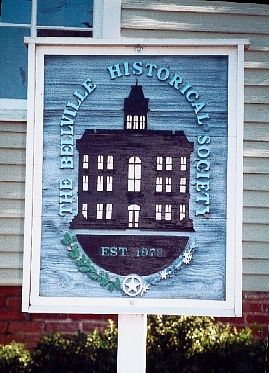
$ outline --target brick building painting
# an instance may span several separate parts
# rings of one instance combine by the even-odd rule
[[[148,130],[149,99],[144,97],[142,86],[137,83],[131,86],[129,97],[124,99],[124,130],[86,130],[81,138],[76,142],[79,153],[78,188],[78,213],[69,225],[71,229],[88,229],[93,228],[106,229],[134,229],[185,232],[193,232],[193,226],[192,221],[189,216],[189,207],[190,155],[193,149],[193,143],[188,141],[183,131],[153,130]],[[92,236],[78,234],[77,238],[84,250],[94,261],[102,267],[117,273],[126,275],[133,272],[143,275],[149,274],[163,269],[173,262],[182,252],[188,241],[188,236],[177,237],[131,236]],[[151,253],[151,260],[146,263],[144,257],[138,258],[136,248],[150,247]],[[121,255],[106,257],[101,249],[110,245],[115,248],[121,248]],[[161,255],[153,255],[154,246],[163,251]],[[123,249],[129,241],[128,256]]]

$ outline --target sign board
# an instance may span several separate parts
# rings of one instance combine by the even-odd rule
[[[35,67],[29,77],[29,94],[32,99],[29,109],[28,129],[24,288],[24,309],[31,312],[146,313],[231,315],[240,314],[241,282],[242,116],[243,96],[242,61],[243,45],[180,45],[172,42],[164,47],[155,43],[137,45],[133,42],[110,45],[93,41],[91,45],[37,45],[30,41]]]

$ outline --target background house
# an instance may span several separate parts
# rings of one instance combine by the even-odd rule
[[[0,223],[0,344],[14,339],[34,343],[42,333],[56,330],[71,333],[80,329],[86,332],[93,327],[105,323],[106,316],[22,314],[20,310],[21,304],[25,165],[27,86],[27,50],[23,41],[24,36],[83,37],[116,37],[169,39],[226,38],[247,38],[251,42],[245,54],[244,170],[243,258],[243,317],[231,321],[238,324],[260,323],[265,329],[269,322],[269,189],[269,20],[269,6],[264,4],[245,3],[241,4],[226,1],[178,0],[139,0],[96,0],[93,5],[90,0],[72,1],[63,6],[61,1],[13,0],[1,0],[0,34]]]

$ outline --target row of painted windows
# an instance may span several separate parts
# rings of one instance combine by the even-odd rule
[[[168,221],[172,221],[172,206],[169,204],[164,205],[158,204],[156,207],[155,217],[156,221],[164,220]],[[112,204],[104,204],[98,203],[96,207],[96,220],[112,220]],[[139,227],[139,220],[140,206],[134,204],[129,206],[128,205],[129,227]],[[183,220],[186,216],[186,207],[184,203],[179,206],[179,220]],[[82,216],[86,219],[88,219],[88,204],[82,204],[82,212],[81,210]]]
[[[141,116],[136,115],[132,116],[133,115],[128,115],[126,119],[126,128],[129,129],[145,129],[146,121],[146,117],[143,115],[139,115]]]
[[[102,170],[106,168],[108,170],[113,170],[114,164],[114,160],[113,156],[109,155],[110,156],[105,157],[102,155],[98,155],[97,162],[97,166],[98,170]],[[88,169],[89,167],[89,157],[86,153],[83,157],[83,169]]]
[[[130,178],[133,174],[133,178],[137,178],[141,177],[141,161],[139,157],[131,157],[129,160],[129,170]],[[98,170],[104,170],[105,168],[108,170],[113,170],[114,164],[114,159],[112,155],[105,157],[102,155],[98,155],[97,162],[97,166]],[[171,171],[173,166],[172,161],[172,157],[167,157],[157,156],[156,162],[157,170],[161,172],[164,168],[167,171]],[[187,163],[186,157],[180,157],[180,171],[186,171]],[[83,157],[83,169],[89,169],[89,157],[86,153]]]
[[[101,192],[105,191],[112,192],[113,190],[113,176],[107,176],[105,178],[102,174],[97,177],[97,186],[96,191]],[[165,191],[167,193],[172,193],[172,178],[170,177],[162,178],[164,177],[156,177],[156,192],[161,192]],[[140,191],[140,187],[141,179],[130,178],[128,181],[128,192],[136,191]],[[83,191],[89,191],[89,175],[83,175],[83,183],[82,187]],[[179,189],[180,193],[186,193],[186,177],[181,177],[180,180],[180,184]]]

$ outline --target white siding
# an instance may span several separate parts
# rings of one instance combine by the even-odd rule
[[[125,37],[166,39],[171,38],[245,38],[250,39],[250,46],[245,55],[245,114],[244,137],[244,199],[243,222],[243,290],[269,291],[269,5],[243,4],[228,2],[199,1],[163,0],[122,0],[122,29],[121,36]]]
[[[21,284],[22,280],[23,235],[24,211],[25,152],[26,132],[26,123],[1,121],[0,124],[0,285],[14,285]]]

